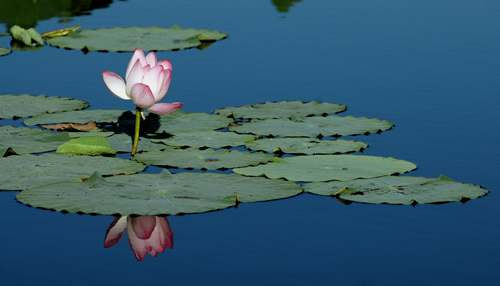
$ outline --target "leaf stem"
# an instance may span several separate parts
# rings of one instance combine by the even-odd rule
[[[131,156],[135,156],[138,146],[140,129],[141,121],[142,108],[138,107],[136,107],[136,119],[135,130],[133,146],[131,154]]]

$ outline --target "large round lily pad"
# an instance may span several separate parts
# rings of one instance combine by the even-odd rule
[[[342,117],[340,116],[328,116],[326,117],[318,116],[301,118],[294,117],[290,119],[284,118],[275,119],[253,120],[249,122],[243,122],[237,125],[229,126],[229,130],[239,133],[248,133],[265,136],[302,137],[307,136],[312,137],[360,135],[363,134],[375,133],[390,129],[395,125],[385,120],[365,118],[365,117],[360,118],[351,116]]]
[[[226,149],[220,150],[207,149],[203,150],[190,148],[186,149],[168,149],[161,151],[154,151],[137,154],[134,159],[145,164],[183,168],[189,168],[210,170],[219,169],[228,169],[238,167],[252,166],[268,162],[273,160],[274,156],[259,152],[254,153],[238,151],[236,150],[230,151]]]
[[[116,158],[103,157],[79,156],[71,154],[65,154],[49,153],[36,156],[32,155],[11,156],[0,158],[0,190],[21,190],[55,183],[71,181],[80,181],[91,176],[96,170],[104,175],[129,174],[140,172],[145,169],[145,165],[133,161]]]
[[[112,147],[115,151],[120,152],[130,153],[132,149],[133,143],[133,135],[121,134],[115,134],[107,138],[109,141]],[[137,151],[147,151],[160,150],[174,147],[159,143],[153,143],[149,138],[139,137],[138,147]]]
[[[30,126],[42,124],[61,123],[87,123],[93,121],[99,123],[109,123],[130,122],[135,123],[135,114],[128,110],[112,110],[83,110],[64,112],[59,112],[51,114],[44,114],[37,116],[32,117],[23,121],[24,125]]]
[[[47,44],[63,48],[90,51],[133,51],[137,48],[147,51],[154,51],[177,50],[200,46],[204,42],[211,42],[222,39],[227,37],[227,34],[215,31],[192,29],[183,29],[176,25],[171,28],[151,27],[133,27],[123,28],[119,27],[104,29],[75,31],[66,36],[47,39]]]
[[[242,135],[231,132],[207,131],[190,131],[186,132],[180,132],[172,133],[174,136],[164,139],[152,139],[153,142],[159,142],[173,146],[188,146],[197,148],[206,147],[219,148],[241,146],[258,138],[260,136],[250,135]]]
[[[84,101],[70,98],[62,98],[57,96],[49,97],[45,95],[36,96],[27,94],[23,94],[19,95],[0,95],[0,119],[5,118],[6,119],[28,117],[45,113],[53,113],[59,111],[79,110],[88,107],[88,103]]]
[[[18,154],[39,153],[51,151],[55,150],[62,144],[69,141],[71,137],[66,133],[62,133],[56,134],[50,131],[46,131],[39,129],[35,129],[23,127],[4,126],[0,128],[0,149],[7,148],[12,148],[14,153]]]
[[[272,152],[294,154],[306,154],[310,155],[319,154],[329,154],[346,153],[358,151],[361,151],[368,147],[368,144],[359,141],[338,139],[336,140],[322,140],[310,138],[267,138],[254,141],[246,144],[245,147],[252,150],[257,150],[272,153]]]
[[[437,203],[459,201],[463,202],[480,197],[488,193],[488,191],[476,185],[459,183],[442,175],[438,178],[431,178],[404,176],[388,176],[371,179],[360,179],[347,182],[315,182],[305,185],[304,189],[308,192],[321,195],[328,195],[338,197],[345,200],[364,203],[379,204],[383,203],[390,204],[412,204]]]
[[[343,105],[325,102],[321,103],[317,101],[306,102],[300,101],[282,101],[278,102],[268,102],[257,104],[240,106],[238,107],[227,107],[214,110],[214,113],[235,118],[255,118],[259,119],[270,118],[276,118],[296,116],[303,117],[314,115],[324,115],[342,112],[346,110],[346,106]]]
[[[104,179],[96,173],[89,179],[82,183],[63,183],[25,190],[16,195],[17,200],[31,206],[73,213],[77,212],[110,215],[115,214],[124,215],[152,215],[190,213],[198,213],[227,208],[235,205],[239,202],[253,202],[280,199],[290,197],[301,193],[302,189],[298,184],[281,180],[271,180],[264,178],[253,178],[232,174],[186,172],[182,173],[172,174],[165,170],[158,174],[141,174],[125,176],[117,176]]]
[[[170,114],[161,116],[160,115],[158,122],[150,123],[150,127],[158,133],[164,132],[169,133],[188,131],[205,130],[215,130],[217,129],[226,128],[229,124],[234,122],[233,119],[222,116],[204,113],[188,112],[178,110]],[[151,118],[149,121],[153,121]]]
[[[249,176],[266,176],[270,178],[283,178],[293,181],[301,181],[305,182],[314,181],[331,181],[335,180],[342,181],[348,181],[360,178],[372,178],[395,174],[402,174],[410,171],[418,167],[414,164],[407,161],[380,157],[360,155],[313,155],[311,156],[301,156],[282,158],[275,158],[274,162],[254,167],[237,168],[233,170],[236,173]]]

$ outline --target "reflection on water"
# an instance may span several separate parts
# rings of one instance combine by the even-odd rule
[[[7,24],[6,31],[8,32],[13,25],[18,25],[26,29],[28,28],[35,27],[38,21],[49,19],[53,17],[69,18],[81,15],[90,15],[89,11],[100,8],[108,7],[112,2],[112,0],[0,0],[0,22]]]
[[[289,8],[294,6],[294,3],[300,2],[303,0],[272,0],[272,3],[280,13],[285,13],[289,12]]]
[[[138,261],[144,260],[147,252],[155,258],[159,252],[163,253],[166,247],[171,248],[173,247],[173,233],[165,216],[138,216],[134,217],[130,216],[123,216],[121,217],[116,217],[108,229],[105,238],[104,247],[107,248],[116,245],[123,236],[128,227],[128,237],[130,246]]]

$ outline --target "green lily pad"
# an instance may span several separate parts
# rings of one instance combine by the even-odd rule
[[[116,123],[130,121],[135,125],[135,115],[131,111],[127,110],[114,110],[82,110],[65,112],[61,112],[50,114],[44,114],[27,119],[22,122],[26,125],[29,126],[44,124],[63,123],[82,123],[82,124],[94,121],[98,123]]]
[[[124,28],[118,27],[106,29],[86,30],[72,32],[67,36],[47,39],[47,44],[61,48],[89,51],[133,51],[137,48],[147,51],[154,51],[177,50],[200,46],[203,42],[220,40],[227,37],[227,34],[215,31],[192,29],[183,29],[176,25],[171,28],[162,28],[157,26],[144,28],[140,27],[134,27]]]
[[[299,137],[310,136],[308,137],[340,136],[357,135],[381,132],[385,130],[391,129],[394,125],[386,120],[374,119],[363,117],[361,118],[350,116],[343,117],[339,116],[329,116],[325,117],[319,116],[312,117],[300,118],[294,117],[290,119],[285,118],[257,120],[253,119],[249,122],[244,122],[237,125],[229,126],[228,130],[240,133],[248,133],[265,136]]]
[[[44,113],[51,113],[59,111],[77,110],[89,107],[87,102],[70,98],[61,98],[57,96],[49,97],[45,95],[35,96],[27,94],[23,94],[21,95],[0,95],[0,106],[3,106],[0,110],[0,118],[10,119],[11,118],[19,118],[32,116]]]
[[[170,114],[161,116],[158,121],[157,126],[150,126],[158,133],[164,132],[169,133],[188,131],[205,130],[214,130],[224,128],[235,121],[233,119],[222,116],[204,113],[188,112],[178,110]]]
[[[7,148],[12,148],[15,154],[39,153],[53,151],[57,149],[62,144],[69,141],[70,139],[67,133],[62,133],[56,134],[50,131],[46,131],[39,129],[35,129],[23,127],[4,126],[0,128],[0,149]]]
[[[115,134],[107,138],[111,144],[112,148],[118,152],[130,153],[132,149],[133,143],[133,139],[130,135],[124,134]],[[168,148],[173,148],[164,144],[158,143],[154,143],[149,139],[141,137],[140,136],[137,150],[138,152],[143,151],[147,151],[160,150]]]
[[[112,149],[110,142],[105,138],[101,136],[86,136],[88,137],[83,137],[72,140],[63,144],[57,149],[57,153],[65,154],[70,153],[78,155],[88,155],[92,156],[105,155],[115,155],[116,151]]]
[[[87,213],[107,215],[118,214],[123,216],[130,215],[159,215],[189,213],[198,213],[222,209],[237,205],[238,202],[253,202],[280,199],[294,196],[302,192],[302,188],[298,184],[281,180],[271,180],[263,178],[253,178],[232,174],[183,172],[185,173],[170,174],[166,169],[159,174],[141,174],[125,176],[117,176],[104,179],[96,173],[89,179],[82,183],[74,183],[70,182],[28,189],[17,194],[16,199],[22,203],[37,207],[73,213]]]
[[[3,56],[11,53],[12,51],[12,50],[7,48],[1,47],[0,48],[0,56]]]
[[[317,101],[306,102],[300,101],[281,101],[279,102],[266,102],[262,104],[245,105],[238,107],[227,107],[214,110],[214,113],[235,118],[253,118],[257,119],[278,118],[295,116],[304,117],[314,115],[324,115],[342,112],[346,110],[346,106],[343,105],[325,102],[321,103]]]
[[[371,179],[362,179],[345,182],[315,182],[305,185],[304,189],[308,192],[321,195],[328,195],[337,197],[343,200],[365,203],[378,204],[384,203],[389,204],[413,204],[438,203],[458,201],[464,202],[486,195],[488,191],[476,185],[459,183],[442,175],[438,178],[431,178],[404,176],[389,176]]]
[[[188,146],[196,148],[207,147],[218,148],[242,146],[254,140],[259,138],[259,136],[251,135],[241,135],[231,132],[207,131],[190,131],[186,132],[180,132],[172,133],[174,136],[164,139],[152,139],[152,142],[160,142],[168,145],[181,147]]]
[[[310,138],[265,138],[267,139],[256,140],[245,145],[245,147],[251,150],[257,150],[271,153],[275,152],[279,153],[296,154],[305,154],[309,155],[320,154],[329,154],[346,153],[358,151],[361,151],[368,147],[368,144],[359,141],[336,139],[338,140],[322,140]]]
[[[55,183],[73,181],[81,181],[89,177],[96,171],[104,175],[129,174],[140,172],[145,169],[145,165],[132,161],[118,158],[83,156],[79,156],[71,154],[65,154],[50,153],[39,155],[31,155],[11,156],[0,158],[0,190],[21,190]]]
[[[168,149],[161,151],[154,151],[137,154],[134,159],[145,164],[150,165],[167,166],[172,167],[202,169],[206,170],[223,169],[228,169],[237,167],[252,166],[272,161],[274,156],[265,154],[260,152],[255,153],[238,151],[220,150],[207,149],[203,150],[189,148],[187,149]]]
[[[418,167],[411,162],[389,158],[360,155],[312,155],[310,156],[301,156],[282,158],[275,158],[274,162],[264,165],[253,167],[237,168],[233,170],[236,173],[249,176],[261,176],[265,175],[269,178],[284,178],[291,181],[301,181],[305,182],[316,181],[331,181],[335,180],[342,181],[348,181],[360,178],[372,178],[395,174],[402,174],[410,171]]]
[[[111,136],[116,133],[109,131],[89,131],[87,132],[62,132],[68,134],[70,138],[74,139],[77,138],[92,136],[110,137]],[[119,149],[112,148],[118,151],[118,150]]]

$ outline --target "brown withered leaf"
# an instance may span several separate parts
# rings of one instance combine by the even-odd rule
[[[85,124],[78,123],[74,123],[70,125],[73,127],[73,129],[81,131],[91,131],[97,128],[97,126],[96,122],[89,122]]]
[[[51,130],[72,130],[85,131],[89,131],[93,130],[97,128],[97,126],[96,122],[89,122],[85,124],[75,123],[64,123],[60,124],[42,125],[39,127],[45,128]]]

